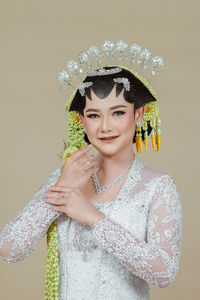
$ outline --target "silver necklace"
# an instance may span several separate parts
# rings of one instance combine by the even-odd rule
[[[112,182],[103,186],[100,186],[96,173],[95,173],[91,175],[95,189],[97,194],[101,193],[101,191],[103,191],[113,186],[119,182],[119,181],[123,179],[123,176],[128,169],[132,166],[135,160],[136,156],[135,154],[133,161],[128,165],[128,167],[124,170],[123,170],[121,174]]]

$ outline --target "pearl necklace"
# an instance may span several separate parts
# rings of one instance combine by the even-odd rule
[[[91,175],[95,189],[97,194],[101,193],[101,191],[103,191],[113,186],[119,182],[119,181],[123,179],[123,176],[126,171],[132,166],[135,161],[136,155],[135,155],[133,160],[123,172],[122,170],[122,173],[112,182],[103,186],[100,186],[96,173],[95,173]]]

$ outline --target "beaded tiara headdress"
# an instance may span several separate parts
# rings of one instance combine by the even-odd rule
[[[82,52],[78,57],[78,61],[71,60],[66,63],[66,69],[58,72],[57,79],[61,83],[60,92],[68,86],[73,87],[73,92],[66,103],[65,108],[68,113],[68,131],[67,144],[64,140],[64,150],[60,155],[64,164],[67,158],[79,149],[86,145],[84,137],[85,135],[82,124],[76,111],[69,111],[72,102],[78,90],[81,96],[85,96],[85,89],[91,87],[93,83],[91,79],[94,76],[99,76],[103,75],[116,74],[116,78],[113,78],[114,82],[121,84],[128,91],[130,88],[130,83],[128,79],[120,76],[121,68],[128,70],[142,82],[154,97],[157,101],[157,96],[150,84],[152,79],[159,71],[164,72],[164,66],[163,58],[159,56],[153,56],[151,52],[147,49],[143,49],[136,43],[129,45],[125,42],[120,40],[114,43],[106,39],[100,48],[96,46],[91,46],[88,51]],[[57,221],[55,220],[49,228],[47,234],[47,242],[48,250],[46,266],[45,300],[59,300],[59,265],[58,240]],[[144,134],[145,151],[147,150],[148,142],[148,123],[152,128],[151,134],[153,147],[155,151],[160,150],[161,136],[161,132],[160,128],[161,122],[159,115],[159,108],[156,100],[145,104],[145,112],[143,120],[136,124],[136,149],[142,153],[142,130]],[[148,81],[141,75],[145,69],[150,69],[150,75]],[[91,77],[89,82],[83,82],[87,75]],[[105,69],[105,66],[112,67],[109,69]],[[137,66],[139,70],[136,72]]]
[[[86,52],[81,52],[78,57],[77,61],[73,60],[67,61],[66,66],[66,70],[59,71],[57,75],[57,80],[63,84],[63,88],[65,89],[67,85],[74,87],[72,83],[76,78],[80,81],[86,76],[94,76],[99,75],[112,74],[120,72],[120,68],[114,68],[110,70],[105,70],[103,66],[113,66],[117,60],[119,65],[125,66],[131,69],[137,65],[139,66],[139,74],[141,75],[144,69],[151,68],[150,76],[148,80],[149,84],[151,81],[153,76],[161,70],[163,73],[164,69],[164,62],[162,57],[157,55],[153,56],[151,52],[147,49],[142,49],[138,44],[134,43],[129,45],[125,42],[121,40],[114,43],[108,40],[105,40],[100,48],[96,46],[91,46]],[[98,71],[94,70],[98,68]],[[60,91],[62,88],[60,85]]]

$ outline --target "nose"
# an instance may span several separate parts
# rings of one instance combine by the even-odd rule
[[[112,131],[111,121],[110,121],[109,117],[104,117],[103,119],[102,117],[101,128],[102,133],[103,132],[107,132]]]

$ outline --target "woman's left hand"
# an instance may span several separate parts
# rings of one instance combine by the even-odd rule
[[[49,190],[46,196],[46,202],[53,205],[53,209],[58,212],[63,212],[69,217],[82,224],[93,228],[93,224],[99,220],[105,217],[105,215],[95,208],[90,201],[88,201],[80,190],[76,188],[67,186],[52,186]]]

